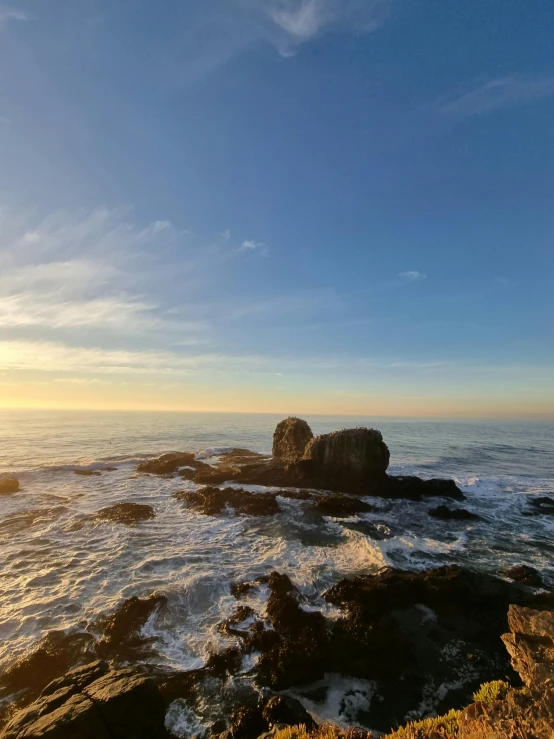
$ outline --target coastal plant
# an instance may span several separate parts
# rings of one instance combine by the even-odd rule
[[[431,732],[446,739],[457,736],[459,728],[459,721],[462,715],[462,711],[453,709],[443,716],[426,718],[421,720],[411,722],[393,732],[386,737],[386,739],[422,739],[428,736]]]
[[[475,702],[491,703],[498,700],[504,700],[507,694],[510,689],[510,685],[506,682],[501,680],[495,680],[481,685],[480,689],[473,694],[473,698]]]

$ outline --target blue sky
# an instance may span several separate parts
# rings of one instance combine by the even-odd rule
[[[121,0],[0,0],[0,405],[243,410],[411,415],[554,415],[553,266],[554,204],[554,6],[549,0],[466,2],[429,0]]]

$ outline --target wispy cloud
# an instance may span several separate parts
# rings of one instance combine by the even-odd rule
[[[520,75],[512,75],[491,80],[464,93],[437,101],[442,116],[455,122],[478,116],[485,116],[503,109],[519,107],[537,102],[546,98],[554,96],[554,76],[535,77]]]
[[[377,29],[383,24],[393,0],[261,0],[251,4],[263,13],[270,21],[268,37],[284,56],[293,55],[300,45],[334,29],[345,28],[358,33],[368,33]]]
[[[399,274],[398,276],[404,280],[410,282],[423,280],[427,279],[427,275],[417,270],[411,271],[406,271]]]
[[[269,252],[269,249],[265,243],[252,240],[246,240],[242,242],[239,248],[239,251],[257,251],[265,255]]]
[[[0,27],[4,24],[10,21],[18,21],[22,22],[32,20],[32,17],[23,11],[19,9],[0,4]]]
[[[357,34],[374,32],[385,22],[390,8],[397,0],[210,0],[210,2],[192,4],[182,38],[185,51],[179,55],[180,67],[174,71],[185,82],[193,83],[202,79],[237,56],[256,46],[269,43],[282,57],[290,57],[297,53],[302,46],[332,31],[341,30]]]

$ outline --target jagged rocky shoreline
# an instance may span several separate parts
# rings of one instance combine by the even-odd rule
[[[155,664],[155,646],[143,630],[149,620],[168,606],[163,594],[128,599],[114,612],[67,632],[50,632],[33,652],[11,665],[0,677],[0,705],[5,725],[1,737],[12,739],[88,737],[167,737],[178,712],[202,716],[212,735],[224,734],[230,739],[253,739],[277,727],[301,724],[317,733],[318,729],[306,706],[317,702],[323,678],[329,674],[353,681],[352,699],[366,706],[358,714],[363,728],[385,733],[432,708],[439,713],[464,709],[481,684],[503,679],[513,686],[499,706],[468,709],[456,716],[456,731],[468,739],[497,732],[501,736],[510,722],[528,721],[528,736],[545,737],[553,701],[548,681],[553,678],[554,594],[541,589],[540,574],[526,567],[512,568],[505,579],[455,566],[446,566],[424,572],[385,569],[379,573],[343,579],[320,595],[328,610],[319,612],[305,602],[295,582],[276,570],[254,580],[230,585],[237,602],[235,613],[219,625],[219,632],[229,638],[229,647],[212,653],[201,668],[184,672]],[[204,515],[270,516],[279,511],[280,499],[295,498],[323,515],[339,517],[372,510],[364,496],[418,500],[437,497],[451,499],[429,512],[442,520],[471,521],[472,513],[450,505],[465,498],[453,480],[426,480],[388,475],[389,451],[379,432],[371,429],[344,430],[314,438],[306,422],[288,418],[277,426],[271,458],[238,448],[209,464],[189,452],[169,454],[138,465],[138,473],[180,477],[202,487],[175,492],[175,497]],[[156,517],[151,507],[129,502],[98,510],[97,518],[130,525]],[[413,737],[432,737],[434,729],[412,726]],[[254,593],[266,595],[264,608],[256,608],[250,596]],[[511,628],[512,638],[504,637],[513,665],[500,638]],[[263,492],[245,489],[254,484],[269,488]],[[6,494],[19,492],[14,480]],[[527,684],[527,692],[521,690],[521,678]]]

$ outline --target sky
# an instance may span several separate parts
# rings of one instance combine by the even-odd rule
[[[192,410],[454,417],[554,417],[554,3],[547,0],[167,0],[0,0],[0,407]]]

